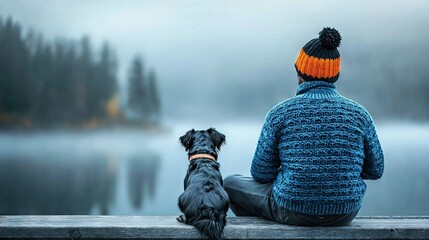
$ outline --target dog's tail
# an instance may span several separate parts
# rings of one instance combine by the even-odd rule
[[[193,223],[193,225],[203,233],[207,235],[210,239],[220,240],[223,236],[223,230],[226,224],[226,213],[210,207],[203,210],[201,219]]]

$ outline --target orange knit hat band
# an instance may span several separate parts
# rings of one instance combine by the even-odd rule
[[[301,49],[296,61],[295,66],[297,70],[299,75],[306,80],[311,80],[307,78],[311,78],[313,80],[322,80],[335,82],[338,78],[340,70],[340,57],[332,59],[328,58],[318,58],[313,56],[309,56],[303,49]]]
[[[338,80],[340,71],[340,54],[337,48],[340,46],[341,40],[341,34],[334,28],[325,27],[319,33],[319,37],[313,39],[306,43],[299,53],[295,63],[295,67],[299,76],[305,81],[324,81],[332,83],[336,82]]]

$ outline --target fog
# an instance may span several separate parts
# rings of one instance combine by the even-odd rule
[[[174,1],[94,0],[90,1],[52,0],[29,1],[21,0],[2,0],[0,4],[0,191],[4,193],[0,199],[0,214],[103,214],[126,215],[178,215],[177,199],[183,189],[182,183],[187,167],[186,154],[177,139],[191,128],[200,129],[215,128],[226,135],[227,143],[221,150],[219,160],[223,177],[236,173],[249,175],[251,161],[266,113],[275,104],[293,96],[298,83],[294,63],[300,49],[324,27],[335,27],[341,34],[341,73],[336,85],[339,93],[356,101],[366,107],[374,118],[385,155],[385,174],[380,181],[366,181],[368,188],[360,215],[429,215],[427,200],[429,141],[429,31],[426,25],[429,21],[429,1],[423,1],[213,1]]]
[[[127,73],[131,60],[136,53],[142,53],[147,66],[156,70],[163,99],[163,116],[189,119],[191,115],[201,111],[209,118],[251,117],[260,119],[271,106],[284,99],[293,96],[296,85],[296,74],[293,65],[300,48],[326,26],[336,27],[343,36],[340,52],[342,59],[341,77],[337,86],[356,99],[364,101],[368,110],[379,110],[376,97],[366,101],[375,81],[388,85],[392,77],[386,71],[399,76],[402,82],[415,77],[409,74],[409,67],[428,70],[429,34],[427,28],[429,3],[425,1],[305,1],[176,1],[79,1],[34,1],[16,0],[0,2],[0,16],[11,16],[27,28],[42,32],[48,39],[63,38],[79,39],[84,35],[90,36],[95,46],[107,39],[117,52],[119,63],[118,78],[124,90]],[[416,58],[422,60],[408,66]],[[239,106],[243,112],[237,112]]]

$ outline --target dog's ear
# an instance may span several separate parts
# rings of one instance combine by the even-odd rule
[[[215,146],[219,151],[221,146],[221,145],[225,144],[226,138],[225,140],[225,135],[219,132],[214,128],[211,128],[207,129],[207,131],[209,134],[212,140],[215,145]]]
[[[193,129],[191,129],[184,135],[179,138],[179,140],[182,145],[185,149],[187,151],[188,151],[192,144],[192,138],[194,134],[196,131]]]

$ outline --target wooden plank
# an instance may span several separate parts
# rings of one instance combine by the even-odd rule
[[[60,239],[178,239],[198,239],[202,238],[199,232],[191,226],[176,222],[175,216],[63,216],[22,216],[0,216],[0,238],[31,239],[43,238]],[[356,239],[429,239],[429,217],[357,217],[350,226],[334,227],[301,227],[278,224],[260,218],[248,217],[229,217],[225,232],[225,239]]]

